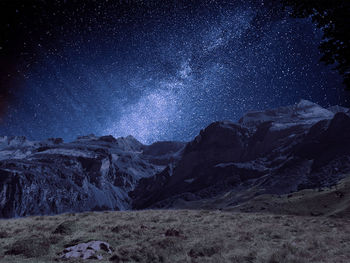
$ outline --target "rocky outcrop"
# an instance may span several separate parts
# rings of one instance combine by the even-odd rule
[[[60,258],[65,259],[71,259],[73,258],[86,260],[89,259],[102,260],[103,258],[102,251],[106,254],[112,254],[113,250],[111,246],[106,242],[100,241],[89,241],[91,242],[84,243],[80,243],[76,245],[65,248],[60,257]]]

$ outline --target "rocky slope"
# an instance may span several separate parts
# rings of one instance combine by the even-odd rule
[[[143,145],[131,136],[116,139],[111,136],[96,137],[92,135],[79,137],[75,142],[65,143],[60,139],[52,139],[42,142],[32,142],[23,137],[0,137],[0,217],[10,217],[43,214],[53,214],[71,211],[110,210],[123,210],[130,209],[130,199],[128,192],[133,190],[139,179],[151,176],[159,172],[174,159],[174,154],[183,147],[184,143],[170,142],[161,142],[148,146]]]
[[[141,179],[137,187],[131,194],[134,208],[178,208],[182,207],[191,208],[222,208],[231,207],[249,200],[259,195],[266,194],[280,195],[308,188],[319,188],[334,185],[350,171],[350,113],[348,109],[340,107],[333,107],[325,109],[311,102],[303,100],[296,105],[269,110],[249,113],[242,117],[238,123],[226,122],[215,122],[202,131],[193,141],[187,144],[180,159],[157,175]],[[216,199],[225,200],[219,203],[209,202]]]
[[[71,211],[110,210],[119,210],[151,208],[227,208],[236,206],[261,195],[281,195],[309,188],[320,188],[334,185],[350,171],[350,110],[336,106],[326,109],[304,100],[295,105],[268,110],[248,113],[236,123],[226,121],[213,123],[206,128],[192,141],[186,144],[179,142],[157,142],[151,145],[143,145],[131,136],[116,139],[111,136],[97,137],[93,135],[79,137],[76,141],[65,143],[60,139],[51,139],[41,142],[32,142],[23,137],[0,137],[0,217],[9,217],[44,214],[53,214]]]

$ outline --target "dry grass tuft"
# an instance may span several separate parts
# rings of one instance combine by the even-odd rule
[[[69,235],[73,233],[75,228],[75,222],[73,221],[65,221],[58,225],[52,233],[55,234]]]
[[[47,253],[50,248],[50,240],[49,240],[43,236],[39,236],[36,235],[22,239],[19,239],[14,242],[6,247],[5,255],[19,255],[23,256],[27,258],[34,258],[43,256]]]

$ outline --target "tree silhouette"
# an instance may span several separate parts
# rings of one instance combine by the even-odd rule
[[[324,33],[322,42],[319,47],[319,48],[323,55],[321,60],[327,64],[331,64],[335,65],[335,69],[343,76],[347,90],[350,90],[350,0],[281,0],[286,9],[290,12],[292,16],[301,18],[310,17]]]

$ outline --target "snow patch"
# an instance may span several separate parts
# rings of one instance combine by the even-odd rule
[[[76,157],[95,158],[95,154],[94,154],[90,152],[73,149],[56,148],[54,149],[49,149],[41,152],[38,154],[54,154],[72,156]]]
[[[228,167],[234,165],[234,163],[231,162],[227,163],[220,163],[214,166],[216,167],[223,168]]]
[[[188,183],[192,183],[195,179],[193,178],[188,179],[184,180],[184,182]]]
[[[108,173],[110,167],[110,163],[108,158],[106,158],[102,160],[102,162],[100,170],[101,174],[104,175]]]

